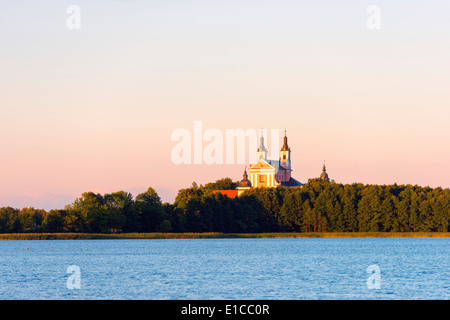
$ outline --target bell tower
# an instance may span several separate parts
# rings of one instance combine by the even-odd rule
[[[286,129],[285,131],[284,142],[283,146],[280,151],[280,164],[285,170],[282,171],[283,175],[280,176],[280,180],[287,182],[290,180],[291,176],[291,170],[292,172],[291,165],[291,151],[288,145],[288,141],[286,133]]]
[[[287,169],[291,169],[291,151],[288,145],[288,141],[286,133],[286,129],[285,131],[284,142],[283,146],[280,151],[280,162],[283,167]]]
[[[260,144],[257,150],[257,161],[262,160],[260,159],[266,160],[267,158],[267,152],[268,152],[264,144],[264,137],[262,132],[261,131]]]

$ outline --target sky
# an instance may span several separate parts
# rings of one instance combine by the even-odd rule
[[[251,0],[79,1],[8,1],[0,0],[0,206],[60,209],[87,191],[106,193],[124,190],[136,195],[153,186],[164,202],[173,202],[178,189],[190,186],[194,180],[200,185],[226,177],[240,181],[245,164],[175,164],[171,153],[178,142],[171,139],[173,132],[182,128],[194,136],[194,122],[201,121],[204,133],[209,129],[224,133],[229,129],[260,130],[280,129],[280,141],[286,128],[292,155],[293,177],[302,182],[320,175],[325,160],[329,177],[340,183],[389,184],[395,183],[450,188],[450,36],[450,1],[329,1]]]

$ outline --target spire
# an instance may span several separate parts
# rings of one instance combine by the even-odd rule
[[[266,151],[266,149],[264,143],[264,138],[263,133],[261,130],[260,141],[260,145],[257,151]]]
[[[282,148],[281,151],[290,151],[290,148],[288,146],[288,141],[286,133],[286,128],[285,130],[284,143]]]
[[[243,176],[243,180],[248,180],[248,176],[246,171],[246,167],[245,167]]]
[[[324,161],[322,171],[322,172],[320,176],[321,179],[325,180],[329,180],[329,179],[328,175],[326,171],[325,160]]]

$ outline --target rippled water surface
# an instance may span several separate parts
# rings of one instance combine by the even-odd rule
[[[33,241],[0,241],[0,299],[278,299],[450,299],[450,238],[367,238],[362,239],[232,239],[148,240],[55,240]],[[77,275],[66,272],[71,265],[79,266],[81,289],[68,289],[67,280]],[[380,289],[368,288],[367,279],[378,276],[367,272],[367,268],[373,265],[379,266]]]

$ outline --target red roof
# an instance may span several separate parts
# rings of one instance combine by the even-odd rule
[[[220,193],[229,197],[229,198],[233,198],[237,196],[238,196],[238,190],[214,190],[211,192],[216,193]]]

